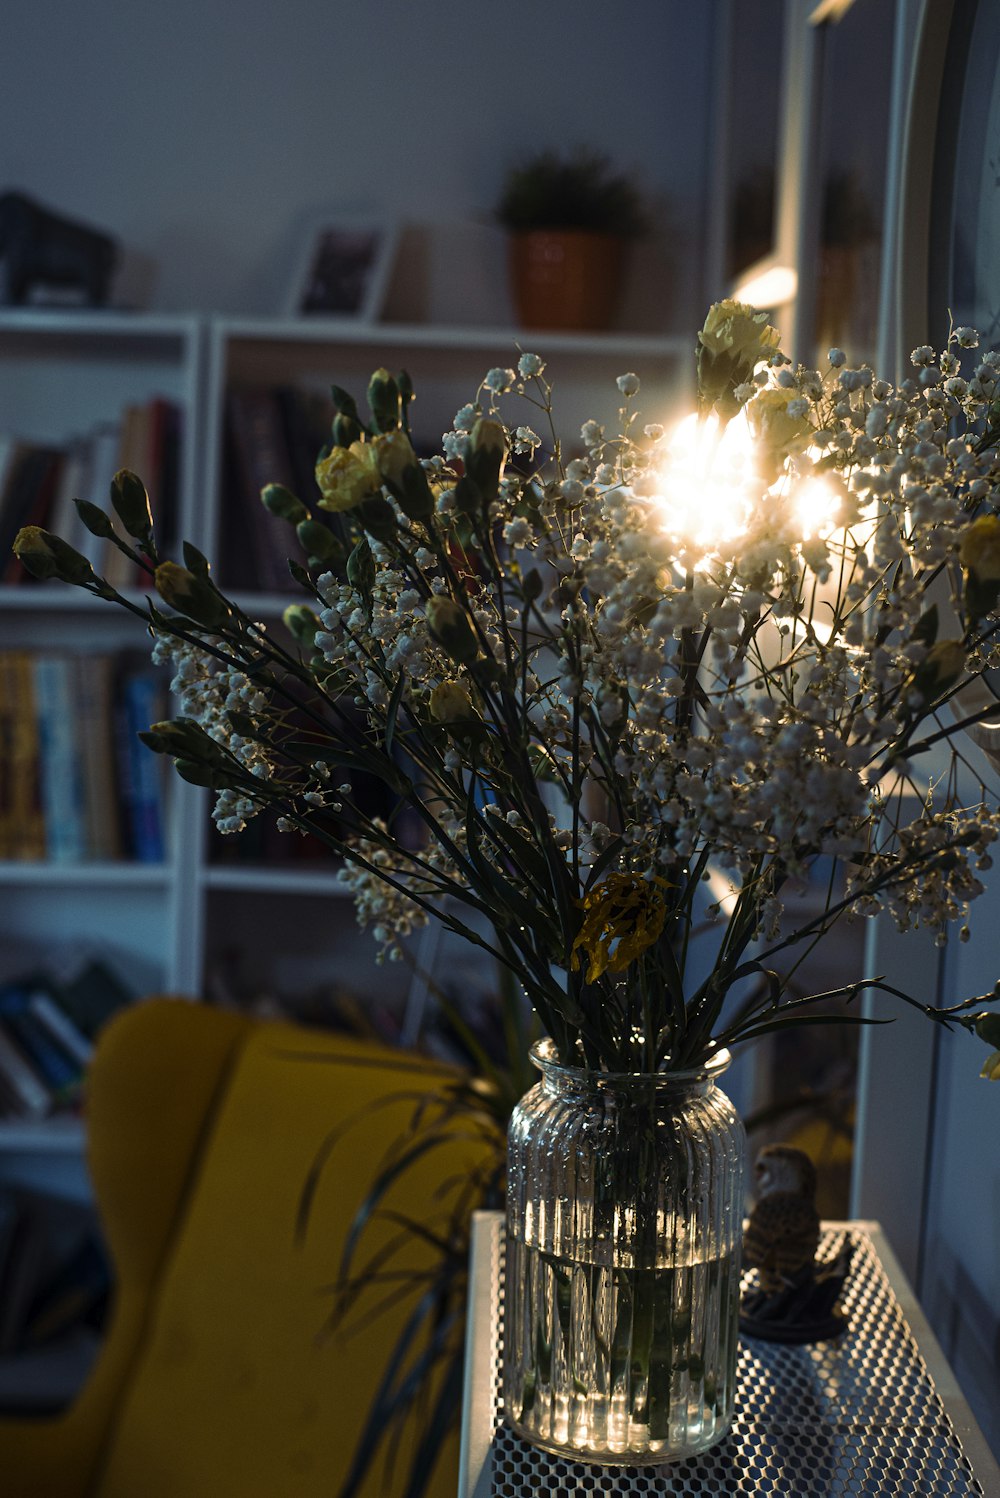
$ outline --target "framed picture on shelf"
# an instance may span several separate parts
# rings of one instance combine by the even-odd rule
[[[345,316],[365,323],[377,320],[383,305],[397,241],[397,227],[386,219],[332,212],[328,216],[316,220],[303,236],[302,256],[292,281],[287,311],[291,316],[308,315]]]

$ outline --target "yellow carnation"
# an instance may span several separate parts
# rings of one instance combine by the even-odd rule
[[[374,437],[371,447],[374,451],[380,475],[389,485],[402,486],[403,476],[407,469],[416,465],[418,460],[407,435],[400,429]]]
[[[752,434],[764,457],[779,466],[785,456],[803,450],[812,436],[812,428],[806,415],[789,413],[789,405],[803,399],[797,390],[781,387],[771,387],[762,390],[747,406],[746,410]]]
[[[959,547],[959,558],[964,568],[974,573],[980,582],[1000,582],[1000,518],[988,514],[977,519],[966,529]]]
[[[433,688],[429,696],[429,706],[432,717],[439,722],[468,720],[476,716],[469,691],[465,683],[452,679],[445,679]]]
[[[703,327],[698,336],[700,344],[713,355],[728,354],[734,362],[752,368],[758,363],[769,358],[778,347],[780,336],[775,328],[767,324],[767,315],[746,304],[728,298],[712,305]]]
[[[335,447],[327,457],[321,459],[316,466],[316,480],[322,496],[320,502],[322,508],[336,512],[346,511],[377,492],[381,486],[381,477],[376,454],[371,444],[355,441],[347,448]]]

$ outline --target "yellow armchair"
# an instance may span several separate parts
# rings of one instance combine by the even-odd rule
[[[146,1002],[117,1016],[100,1038],[88,1085],[89,1158],[94,1191],[115,1268],[116,1292],[108,1333],[93,1373],[72,1408],[55,1419],[0,1421],[0,1490],[5,1498],[321,1498],[334,1498],[348,1470],[355,1443],[409,1307],[377,1315],[353,1341],[321,1337],[345,1234],[382,1157],[412,1118],[414,1092],[448,1076],[446,1069],[367,1043],[166,999]],[[440,1182],[468,1174],[482,1159],[482,1146],[457,1129],[453,1142],[419,1160],[395,1186],[391,1206],[412,1216],[431,1215]],[[322,1141],[343,1128],[318,1182],[304,1239],[295,1233],[301,1193]],[[450,1498],[457,1486],[457,1450],[453,1438],[442,1445],[429,1494]],[[426,1266],[432,1249],[414,1236],[402,1262],[415,1269]],[[378,1462],[361,1489],[366,1498],[390,1498]]]

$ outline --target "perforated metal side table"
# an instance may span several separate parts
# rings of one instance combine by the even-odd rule
[[[789,1498],[868,1494],[872,1498],[1000,1498],[1000,1471],[877,1223],[824,1224],[826,1234],[850,1233],[855,1246],[845,1305],[851,1323],[843,1336],[832,1342],[795,1348],[741,1337],[736,1415],[730,1435],[711,1451],[691,1460],[659,1467],[614,1468],[568,1462],[531,1447],[503,1425],[500,1376],[503,1275],[503,1219],[500,1213],[477,1213],[474,1225],[459,1498],[583,1498],[590,1495],[670,1494],[676,1498],[768,1494]]]

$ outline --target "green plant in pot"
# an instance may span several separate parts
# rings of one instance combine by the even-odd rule
[[[495,213],[498,220],[509,232],[509,266],[517,316],[524,327],[566,330],[603,329],[612,325],[619,305],[628,241],[647,227],[640,191],[626,175],[616,173],[606,156],[582,149],[564,157],[553,151],[544,152],[514,167],[508,175]]]

